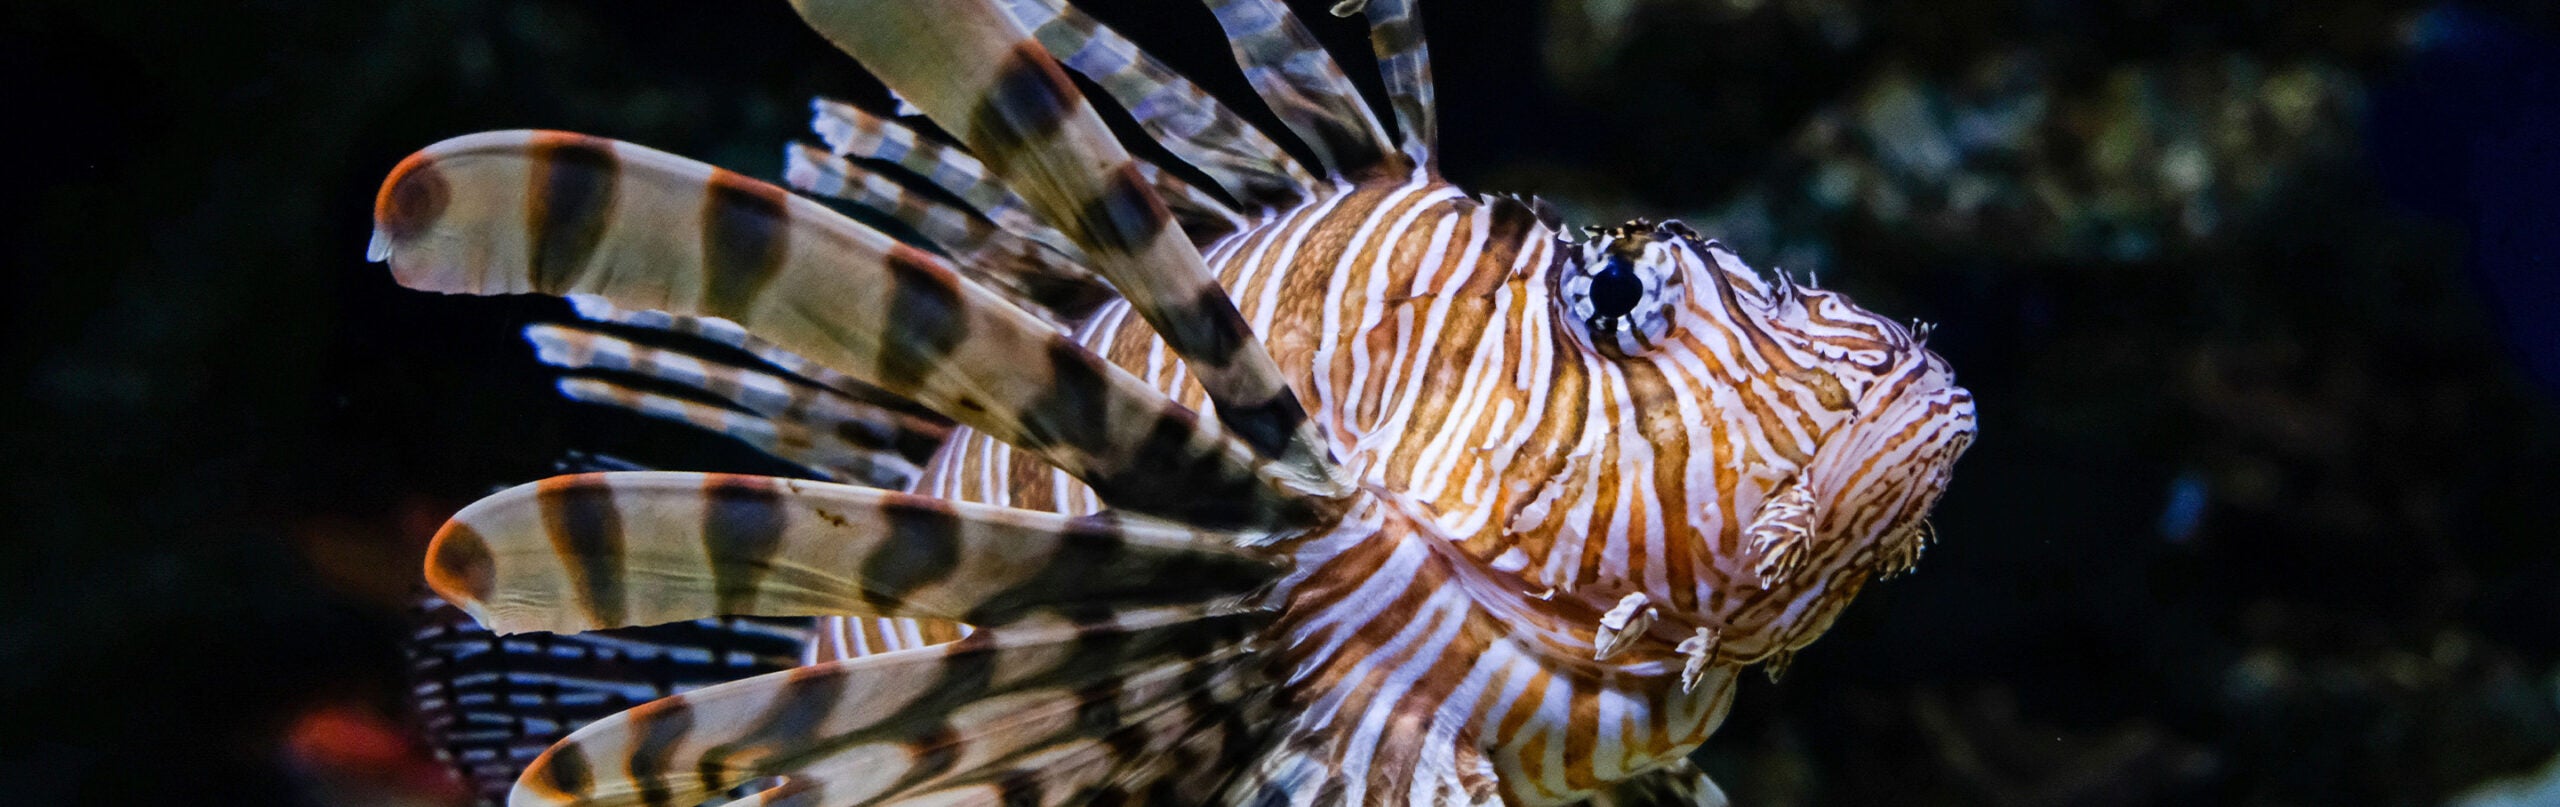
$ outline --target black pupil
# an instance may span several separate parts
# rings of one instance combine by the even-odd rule
[[[1600,270],[1592,275],[1589,295],[1593,305],[1595,318],[1623,318],[1632,312],[1641,300],[1643,293],[1643,284],[1636,274],[1631,261],[1621,256],[1610,256]]]

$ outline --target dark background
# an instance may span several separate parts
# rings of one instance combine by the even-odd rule
[[[1915,576],[1872,588],[1778,686],[1752,683],[1701,758],[1741,805],[2436,805],[2491,779],[2539,775],[2544,800],[2560,794],[2560,549],[2550,517],[2560,475],[2560,14],[2540,3],[1977,0],[1442,0],[1424,3],[1440,80],[1445,172],[1468,187],[1557,197],[1577,219],[1679,214],[1764,265],[1814,272],[1875,310],[1942,323],[1934,343],[1980,400],[1981,434],[1935,520],[1942,540]],[[439,297],[402,290],[362,257],[376,182],[404,154],[452,134],[538,125],[623,138],[771,178],[816,93],[877,100],[876,89],[777,2],[90,3],[22,0],[0,12],[14,147],[8,193],[7,530],[0,556],[0,801],[81,804],[447,804],[457,794],[406,738],[398,644],[421,543],[445,514],[490,487],[539,477],[571,449],[692,468],[761,469],[749,451],[677,428],[557,400],[516,329],[567,312],[556,300]],[[1233,100],[1246,97],[1206,13],[1184,1],[1087,4]],[[1359,28],[1297,3],[1354,74],[1369,79]]]

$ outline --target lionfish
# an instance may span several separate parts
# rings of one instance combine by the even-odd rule
[[[1334,12],[1367,15],[1396,136],[1281,0],[1207,0],[1250,84],[1313,165],[1115,31],[1060,0],[793,0],[803,18],[959,143],[832,100],[815,103],[823,148],[792,146],[785,189],[633,144],[544,130],[472,134],[432,145],[396,166],[379,194],[371,253],[409,287],[446,293],[570,295],[592,321],[706,338],[753,358],[728,362],[650,346],[599,327],[537,326],[532,335],[552,364],[640,373],[720,402],[573,377],[569,394],[689,422],[750,442],[827,480],[647,471],[568,474],[498,492],[462,510],[435,536],[424,571],[433,588],[495,633],[566,633],[727,617],[823,616],[796,665],[645,702],[578,728],[530,761],[509,798],[515,804],[957,805],[962,804],[1512,805],[1721,803],[1716,786],[1684,758],[1719,726],[1746,665],[1779,665],[1824,631],[1865,582],[1907,569],[1932,539],[1925,518],[1974,432],[1972,398],[1913,328],[1868,313],[1839,294],[1749,268],[1733,251],[1673,220],[1570,230],[1543,201],[1462,191],[1437,174],[1432,80],[1413,0],[1349,0]],[[1107,93],[1170,162],[1133,158],[1068,73]],[[823,195],[864,207],[910,231],[894,237],[815,200]]]

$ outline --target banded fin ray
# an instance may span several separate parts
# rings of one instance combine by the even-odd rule
[[[1097,804],[1206,804],[1221,763],[1238,761],[1255,733],[1227,718],[1239,703],[1257,700],[1247,688],[1260,680],[1236,664],[1237,649],[1221,648],[1204,658],[1176,660],[1072,692],[1053,690],[990,698],[986,706],[956,714],[949,731],[931,739],[967,751],[946,773],[915,777],[913,782],[866,802],[901,807],[966,804],[1072,807]],[[785,772],[783,784],[724,805],[806,804],[810,793],[834,794],[836,781],[859,791],[878,771],[858,755],[848,759],[822,757]],[[1176,758],[1189,764],[1182,769],[1167,767]]]
[[[1221,201],[1194,185],[1152,163],[1141,160],[1135,162],[1140,176],[1156,189],[1185,235],[1196,245],[1204,246],[1243,229],[1249,224],[1248,220]]]
[[[603,379],[588,377],[563,377],[556,386],[562,395],[573,401],[625,409],[646,416],[683,424],[732,439],[807,471],[813,478],[892,489],[907,488],[921,476],[921,467],[896,454],[851,446],[838,437],[793,421],[770,419],[759,415],[640,389]]]
[[[939,619],[990,627],[1061,610],[1200,602],[1243,593],[1278,576],[1277,562],[1231,545],[1228,536],[1163,525],[968,504],[873,488],[753,476],[646,471],[573,474],[517,486],[478,500],[451,518],[428,549],[427,580],[437,592],[498,633],[567,632],[728,616],[866,615]]]
[[[771,420],[788,423],[814,434],[824,435],[855,450],[889,453],[911,464],[925,463],[948,435],[948,425],[849,397],[820,385],[676,351],[644,345],[596,331],[553,324],[527,326],[526,338],[535,345],[539,361],[569,370],[606,370],[630,373],[697,391]]]
[[[1321,183],[1275,142],[1198,86],[1117,32],[1062,0],[1005,0],[1003,7],[1061,63],[1094,81],[1130,114],[1148,134],[1178,158],[1200,169],[1231,197],[1249,208],[1286,209],[1300,203]]]
[[[1318,155],[1326,171],[1333,176],[1357,178],[1398,168],[1391,165],[1387,134],[1354,85],[1316,39],[1280,0],[1205,0],[1231,41],[1232,49],[1248,81],[1280,120]]]
[[[779,346],[911,400],[1040,457],[1082,481],[1114,506],[1210,527],[1280,526],[1313,520],[1313,502],[1263,476],[1294,486],[1302,474],[1256,458],[1256,447],[1215,426],[1072,341],[1063,331],[953,271],[935,257],[780,188],[644,147],[567,133],[516,131],[461,136],[429,147],[395,167],[379,198],[371,257],[388,261],[397,280],[411,288],[452,293],[595,294],[623,307],[726,318]]]
[[[786,182],[796,190],[853,202],[881,212],[909,225],[945,252],[954,255],[971,275],[1075,318],[1117,295],[1095,275],[1044,243],[1022,238],[966,211],[920,195],[845,158],[795,142],[786,150]],[[1224,203],[1156,165],[1139,160],[1140,174],[1154,186],[1196,244],[1240,230],[1247,222]],[[1066,305],[1050,303],[1049,299],[1067,297]]]
[[[945,620],[925,620],[902,617],[858,617],[832,616],[820,618],[806,648],[805,658],[813,662],[817,659],[847,658],[916,648],[953,641],[966,636],[973,629],[966,625]]]
[[[1121,774],[1125,781],[1151,783],[1149,797],[1135,803],[1175,805],[1213,804],[1219,788],[1263,749],[1280,708],[1274,698],[1250,694],[1213,706],[1207,702],[1188,704],[1195,714],[1189,725],[1178,728],[1171,753],[1161,753],[1127,767]]]
[[[907,399],[820,364],[753,335],[735,322],[715,317],[698,317],[648,309],[623,309],[596,295],[566,294],[574,313],[582,320],[674,334],[740,350],[800,380],[816,384],[853,399],[920,418],[943,421],[947,429],[947,420]]]
[[[1417,7],[1418,0],[1365,0],[1365,12],[1370,22],[1372,44],[1401,136],[1400,147],[1417,165],[1434,166],[1437,132],[1435,89],[1430,68],[1427,42]]]
[[[415,611],[415,630],[403,644],[409,659],[412,691],[426,737],[437,754],[451,763],[485,804],[500,804],[527,764],[563,736],[597,719],[662,697],[796,666],[809,621],[726,618],[570,635],[538,634],[500,638],[442,599],[425,594]]]
[[[849,103],[820,98],[812,100],[812,127],[834,156],[877,160],[892,163],[954,196],[1010,233],[1046,245],[1075,262],[1084,261],[1083,252],[1071,239],[1039,219],[1026,202],[995,177],[979,159],[898,122],[878,116]]]
[[[759,778],[783,776],[783,783],[738,804],[993,804],[1012,777],[990,777],[991,772],[1040,768],[1038,751],[1085,738],[1102,737],[1193,700],[1182,693],[1208,687],[1208,699],[1248,697],[1254,690],[1239,659],[1251,651],[1246,638],[1269,620],[1267,611],[1219,612],[1196,606],[1110,611],[1071,619],[1044,617],[1012,627],[982,630],[950,644],[818,664],[667,698],[584,727],[545,753],[527,771],[511,799],[517,805],[578,804],[584,805],[689,804]]]
[[[1314,498],[1334,500],[1351,492],[1326,443],[1269,354],[1206,267],[1196,247],[1178,230],[1165,203],[1054,59],[989,0],[957,0],[926,7],[887,0],[793,0],[811,26],[860,61],[879,78],[949,128],[1049,221],[1083,246],[1093,266],[1115,285],[1199,381],[1221,423],[1285,472],[1289,488]]]
[[[965,210],[921,194],[845,158],[805,144],[793,143],[785,148],[785,183],[801,192],[851,202],[896,219],[954,258],[956,266],[973,279],[1070,320],[1075,319],[1118,295],[1096,275],[1046,243],[1026,238]]]

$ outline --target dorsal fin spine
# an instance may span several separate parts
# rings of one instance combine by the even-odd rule
[[[1316,154],[1332,176],[1355,178],[1402,172],[1382,125],[1338,65],[1280,0],[1205,0],[1231,41],[1231,46],[1248,81],[1277,116]]]
[[[1202,170],[1231,198],[1249,208],[1287,208],[1300,203],[1321,183],[1261,131],[1194,84],[1114,30],[1060,0],[1004,0],[1005,9],[1056,59],[1097,83],[1170,153]]]

